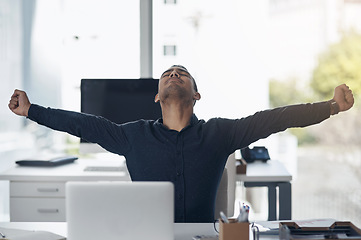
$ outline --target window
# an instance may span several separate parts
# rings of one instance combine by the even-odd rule
[[[176,4],[177,2],[177,0],[164,0],[164,4]]]
[[[176,49],[177,51],[177,49],[176,45],[164,45],[163,48],[163,55],[166,56],[176,56],[177,54]]]
[[[131,0],[122,1],[112,0],[100,1],[74,0],[66,0],[64,6],[65,20],[65,33],[63,73],[63,80],[62,78],[63,89],[62,106],[67,109],[76,110],[80,110],[79,93],[80,79],[85,78],[138,78],[140,70],[139,56],[140,52],[139,43],[139,2]]]

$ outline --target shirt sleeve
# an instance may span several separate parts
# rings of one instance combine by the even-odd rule
[[[229,139],[228,143],[231,148],[230,153],[238,149],[243,148],[260,139],[265,138],[274,133],[280,132],[292,127],[304,127],[320,123],[321,122],[330,117],[330,107],[328,102],[318,102],[320,103],[292,105],[258,112],[253,115],[241,119],[231,120],[230,124]]]
[[[49,108],[45,108],[35,104],[31,104],[28,114],[28,118],[40,124],[55,130],[62,131],[81,138],[89,142],[98,144],[110,152],[123,155],[128,151],[130,147],[121,125],[112,122],[102,117],[89,114]]]

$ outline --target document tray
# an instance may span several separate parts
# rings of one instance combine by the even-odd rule
[[[293,240],[306,239],[336,239],[341,240],[339,239],[348,240],[352,239],[355,240],[361,240],[361,230],[354,225],[350,222],[336,221],[331,226],[327,227],[304,227],[300,226],[295,222],[280,222],[279,233],[280,240],[287,239]]]

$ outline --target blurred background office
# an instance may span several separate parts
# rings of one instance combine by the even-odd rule
[[[271,158],[281,160],[293,175],[293,210],[292,219],[328,217],[352,221],[360,227],[361,203],[361,140],[360,119],[356,117],[360,112],[359,95],[361,88],[361,0],[208,0],[153,0],[153,40],[152,77],[158,78],[163,71],[173,64],[181,64],[187,67],[196,79],[202,98],[195,106],[195,111],[199,118],[207,119],[218,116],[230,118],[244,117],[259,110],[282,105],[327,100],[331,98],[334,87],[345,82],[353,89],[356,99],[355,107],[349,112],[341,114],[322,124],[305,129],[288,130],[256,144],[266,146],[270,151]],[[140,2],[132,0],[0,0],[0,103],[0,144],[1,172],[14,165],[14,161],[34,153],[46,151],[78,154],[79,140],[65,134],[52,131],[12,114],[6,107],[14,88],[25,89],[32,102],[51,107],[80,111],[80,79],[85,78],[141,78],[140,63]],[[265,189],[245,191],[238,188],[237,198],[243,201],[253,201],[253,218],[259,221],[268,217]],[[8,220],[8,185],[2,181],[0,186],[2,194],[0,198],[0,220]]]

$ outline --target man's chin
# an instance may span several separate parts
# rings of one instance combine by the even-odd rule
[[[181,86],[176,83],[178,82],[171,82],[165,90],[165,92],[167,92],[177,94],[179,92],[186,92],[186,90]]]
[[[189,95],[187,91],[185,89],[180,86],[176,84],[171,84],[170,86],[165,89],[164,90],[163,95],[163,99],[168,99],[172,98],[177,99],[185,99]]]

